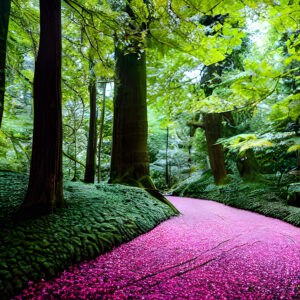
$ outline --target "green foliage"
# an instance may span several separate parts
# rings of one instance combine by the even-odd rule
[[[98,106],[98,117],[103,99],[102,90],[103,82],[114,82],[114,46],[120,46],[126,53],[147,51],[147,86],[149,111],[149,150],[152,176],[160,188],[165,188],[165,153],[166,127],[170,129],[169,151],[168,155],[170,176],[172,185],[184,180],[194,172],[208,168],[205,133],[201,125],[203,112],[228,113],[232,118],[223,118],[224,138],[218,142],[226,146],[227,167],[235,172],[235,161],[238,153],[242,154],[249,149],[253,149],[263,173],[285,173],[296,166],[296,157],[299,153],[299,118],[300,112],[299,87],[299,30],[297,22],[299,18],[299,5],[294,1],[278,0],[275,6],[272,1],[237,0],[211,1],[181,0],[176,1],[160,0],[147,1],[137,0],[127,1],[67,0],[63,4],[62,15],[63,51],[62,83],[64,136],[63,145],[64,152],[84,164],[86,153],[89,111],[89,99],[90,61],[94,62],[94,71],[97,78]],[[32,87],[35,61],[38,52],[39,32],[39,12],[38,1],[13,1],[9,27],[4,121],[0,137],[0,168],[28,172],[32,134]],[[110,161],[113,115],[113,86],[109,86],[107,93],[104,133],[101,160],[103,179],[107,179]],[[84,166],[64,156],[64,176],[71,179],[76,175],[79,180],[84,172]],[[191,120],[201,124],[191,137]],[[207,80],[203,80],[207,69],[204,65],[208,65],[214,70]],[[202,187],[208,191],[214,191],[210,178]],[[205,93],[208,88],[213,93],[206,98]]]
[[[292,119],[290,120],[295,121],[299,118],[300,114],[300,93],[296,93],[298,94],[293,94],[280,101],[272,106],[272,110],[269,117],[271,121],[275,122],[276,121],[281,121],[287,119]]]
[[[30,150],[31,146],[32,130],[32,121],[30,116],[23,115],[21,118],[16,118],[12,116],[9,118],[5,118],[3,121],[2,127],[0,131],[0,169],[13,171],[26,172],[29,170]]]
[[[255,148],[255,150],[263,147],[267,147],[274,146],[274,144],[273,144],[265,138],[264,137],[258,138],[257,134],[241,134],[225,139],[221,139],[216,143],[218,144],[222,143],[224,146],[229,147],[233,149],[238,149],[240,154],[241,155],[246,152],[246,150]]]

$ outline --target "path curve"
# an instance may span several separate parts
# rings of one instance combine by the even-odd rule
[[[187,198],[173,197],[167,198],[184,214],[164,222],[151,231],[131,241],[96,259],[71,268],[53,281],[40,283],[24,291],[21,299],[34,297],[44,299],[58,298],[65,299],[204,299],[300,299],[300,229],[284,222],[254,213],[233,208],[211,201]]]

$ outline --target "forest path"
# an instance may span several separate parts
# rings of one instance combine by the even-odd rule
[[[39,290],[30,290],[36,295],[55,294],[64,299],[102,298],[115,299],[189,299],[271,299],[275,298],[292,299],[300,299],[300,229],[278,220],[253,213],[229,207],[216,202],[189,198],[167,197],[184,214],[164,222],[148,233],[137,238],[90,262],[86,262],[65,272],[58,278],[51,282],[44,282],[39,285]]]

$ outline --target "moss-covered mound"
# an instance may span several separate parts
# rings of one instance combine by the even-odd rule
[[[69,266],[95,257],[151,229],[174,214],[169,207],[152,197],[142,189],[117,185],[101,184],[97,185],[78,183],[69,183],[65,185],[64,193],[68,203],[68,208],[59,210],[54,214],[41,217],[37,219],[24,221],[14,218],[14,213],[22,202],[26,188],[28,177],[19,174],[0,172],[0,203],[1,207],[0,220],[1,231],[0,236],[0,299],[5,299],[14,296],[26,286],[28,281],[36,281],[42,278],[50,278]]]
[[[212,175],[211,170],[200,175],[195,175],[184,181],[172,192],[172,195],[177,196],[198,198],[212,200],[223,203],[230,206],[255,212],[271,217],[283,220],[300,228],[300,208],[293,206],[287,204],[289,182],[294,179],[288,175],[283,178],[280,185],[277,185],[278,179],[272,175],[263,175],[264,181],[256,183],[243,182],[241,178],[235,175],[230,175],[231,179],[230,184],[222,186],[216,186]]]

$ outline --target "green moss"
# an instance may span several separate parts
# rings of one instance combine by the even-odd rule
[[[30,280],[35,281],[43,278],[49,278],[71,265],[87,259],[93,258],[137,236],[150,230],[164,220],[175,215],[171,208],[149,195],[144,189],[122,185],[102,184],[97,185],[72,182],[66,183],[64,192],[68,203],[68,208],[59,209],[53,214],[30,220],[14,219],[14,213],[18,210],[26,191],[28,176],[12,173],[0,173],[0,223],[1,227],[0,238],[0,278],[4,278],[3,286],[9,286],[9,289],[0,289],[0,298],[4,299],[15,296]],[[10,285],[12,277],[16,280],[15,284]],[[13,186],[18,187],[15,192]]]
[[[146,175],[141,177],[137,180],[133,179],[130,175],[128,177],[126,173],[122,178],[114,178],[112,183],[116,183],[121,184],[128,186],[137,187],[144,189],[152,196],[170,207],[177,216],[179,212],[172,203],[167,200],[156,188],[150,176]]]

